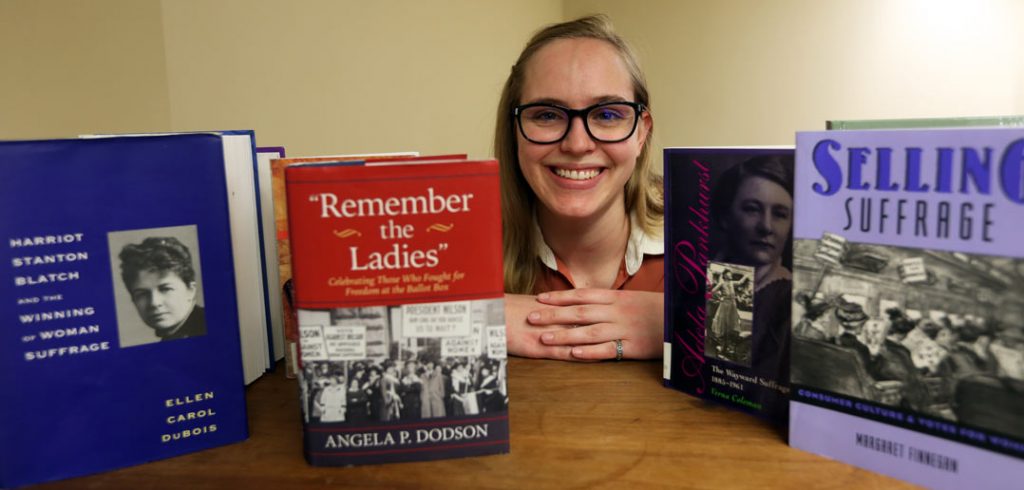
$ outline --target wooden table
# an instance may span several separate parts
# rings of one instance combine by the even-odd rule
[[[511,454],[430,462],[344,468],[310,467],[302,457],[301,429],[296,382],[285,378],[282,365],[250,386],[247,395],[251,435],[248,441],[111,472],[38,486],[47,489],[272,489],[277,490],[354,487],[387,488],[617,488],[833,488],[837,489],[912,488],[909,484],[787,447],[783,434],[759,419],[661,387],[661,362],[636,362],[581,364],[513,358],[510,363]]]

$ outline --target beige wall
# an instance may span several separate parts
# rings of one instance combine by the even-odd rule
[[[629,2],[610,0],[566,0],[566,17],[596,12],[608,13],[619,31],[637,45],[654,98],[655,144],[659,146],[708,145],[792,144],[794,131],[822,129],[826,119],[895,118],[1024,114],[1024,29],[1020,29],[1024,3],[1019,0],[879,0],[833,1],[811,0],[649,0]]]
[[[638,47],[652,90],[656,122],[655,147],[673,145],[789,144],[794,130],[819,129],[828,118],[917,117],[1024,113],[1024,30],[1016,27],[1024,13],[1021,0],[719,0],[525,0],[296,0],[0,0],[0,139],[110,132],[255,128],[260,145],[285,145],[291,155],[409,150],[489,155],[497,94],[511,64],[529,35],[541,25],[591,12],[607,12],[621,32]]]
[[[0,0],[0,139],[12,139],[73,136],[88,132],[160,131],[170,129],[170,116],[160,6],[158,1],[112,0],[71,1],[63,0]]]
[[[483,0],[279,1],[221,0],[176,0],[163,2],[172,126],[175,130],[222,128],[255,128],[260,145],[285,145],[290,155],[375,152],[413,150],[428,153],[467,152],[475,156],[489,156],[498,94],[512,62],[533,29],[543,24],[561,20],[561,3],[547,0],[509,1]]]

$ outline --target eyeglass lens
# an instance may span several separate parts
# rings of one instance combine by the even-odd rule
[[[604,142],[617,142],[629,137],[634,130],[637,117],[636,109],[629,104],[612,104],[601,105],[590,108],[583,119],[589,133],[594,139]],[[520,117],[520,123],[523,133],[529,140],[540,143],[547,143],[559,141],[568,133],[571,117],[565,110],[556,106],[539,105],[523,108]]]

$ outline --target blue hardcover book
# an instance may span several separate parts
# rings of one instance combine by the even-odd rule
[[[666,288],[664,382],[667,386],[765,418],[784,426],[788,415],[789,323],[792,277],[793,147],[733,147],[729,148],[665,148]]]
[[[6,327],[0,347],[0,387],[9,395],[0,406],[0,487],[12,487],[104,471],[243,440],[248,437],[222,141],[216,134],[167,136],[12,142],[0,142],[0,227],[2,238],[0,319]]]
[[[1024,480],[1024,239],[1024,128],[902,129],[797,133],[797,156],[792,349],[790,439],[792,446],[932,488],[1019,488]]]
[[[249,130],[203,131],[221,136],[224,153],[223,159],[225,171],[231,234],[234,238],[233,247],[236,293],[242,349],[242,359],[246,384],[253,382],[273,366],[273,338],[268,298],[268,290],[264,246],[264,232],[260,214],[261,201],[259,188],[258,163],[254,130]],[[84,136],[90,138],[124,136],[142,137],[163,136],[171,134],[196,134],[201,132],[167,133]]]

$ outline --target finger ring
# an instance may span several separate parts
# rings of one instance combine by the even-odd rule
[[[621,361],[623,357],[623,349],[622,340],[618,338],[615,342],[616,352],[615,361]]]

